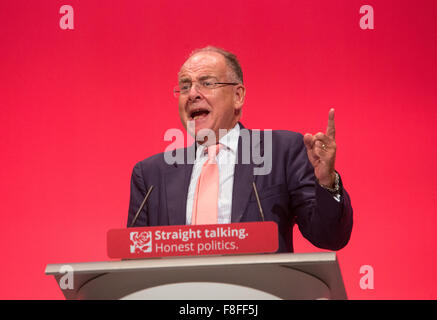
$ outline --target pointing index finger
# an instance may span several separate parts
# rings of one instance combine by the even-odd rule
[[[328,124],[326,132],[326,135],[333,139],[335,139],[335,112],[334,108],[331,108],[329,112],[328,119]]]

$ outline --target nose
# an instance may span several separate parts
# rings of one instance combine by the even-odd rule
[[[198,85],[197,83],[193,83],[188,93],[188,99],[189,101],[193,101],[202,99],[200,92],[198,89]]]

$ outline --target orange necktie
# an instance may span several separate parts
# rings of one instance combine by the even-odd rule
[[[220,149],[220,144],[212,145],[207,148],[208,159],[204,164],[202,168],[196,188],[194,196],[192,216],[192,225],[209,224],[217,224],[218,208],[219,175],[218,166],[215,159]]]

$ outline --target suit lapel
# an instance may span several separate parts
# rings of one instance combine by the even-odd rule
[[[186,210],[188,190],[191,174],[193,167],[193,163],[188,163],[187,158],[187,154],[192,154],[189,152],[195,151],[195,144],[183,150],[187,153],[184,156],[185,162],[177,164],[176,162],[165,174],[165,178],[167,209],[170,225],[186,225]]]
[[[252,191],[252,183],[254,179],[253,171],[254,167],[252,156],[252,135],[250,130],[248,129],[249,135],[243,139],[250,139],[249,148],[246,148],[246,152],[250,152],[249,161],[251,163],[243,163],[244,158],[242,157],[243,153],[243,142],[242,133],[240,130],[240,135],[238,145],[237,164],[236,162],[234,173],[234,178],[232,200],[231,222],[235,223],[240,222],[247,207]],[[241,124],[240,125],[242,130],[247,130]]]

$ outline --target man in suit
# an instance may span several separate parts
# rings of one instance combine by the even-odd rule
[[[177,151],[160,153],[135,164],[132,175],[128,225],[130,227],[149,187],[154,186],[146,205],[136,218],[134,226],[147,226],[197,224],[200,220],[209,223],[227,223],[257,221],[273,221],[278,224],[279,238],[279,252],[293,252],[292,229],[296,223],[305,238],[318,247],[331,250],[339,250],[348,243],[352,228],[352,209],[350,199],[335,168],[335,156],[336,152],[334,110],[330,110],[326,133],[308,134],[304,136],[296,132],[274,130],[255,139],[252,131],[247,129],[239,122],[246,92],[243,82],[243,76],[239,62],[232,53],[213,47],[207,47],[193,52],[181,68],[178,77],[179,85],[174,89],[179,101],[179,115],[186,130],[197,139],[193,145],[183,150],[183,160],[169,163],[168,159]],[[272,157],[271,168],[264,174],[254,174],[259,165],[251,155],[246,163],[244,151],[253,148]],[[217,182],[200,183],[206,176],[215,178]],[[264,215],[260,214],[255,190],[257,190]],[[207,210],[198,207],[205,204],[214,206]],[[194,163],[189,161],[189,154],[195,154]],[[212,218],[201,216],[214,211]],[[215,174],[205,172],[213,167]],[[250,148],[243,147],[248,140]],[[212,147],[217,147],[210,157]]]

